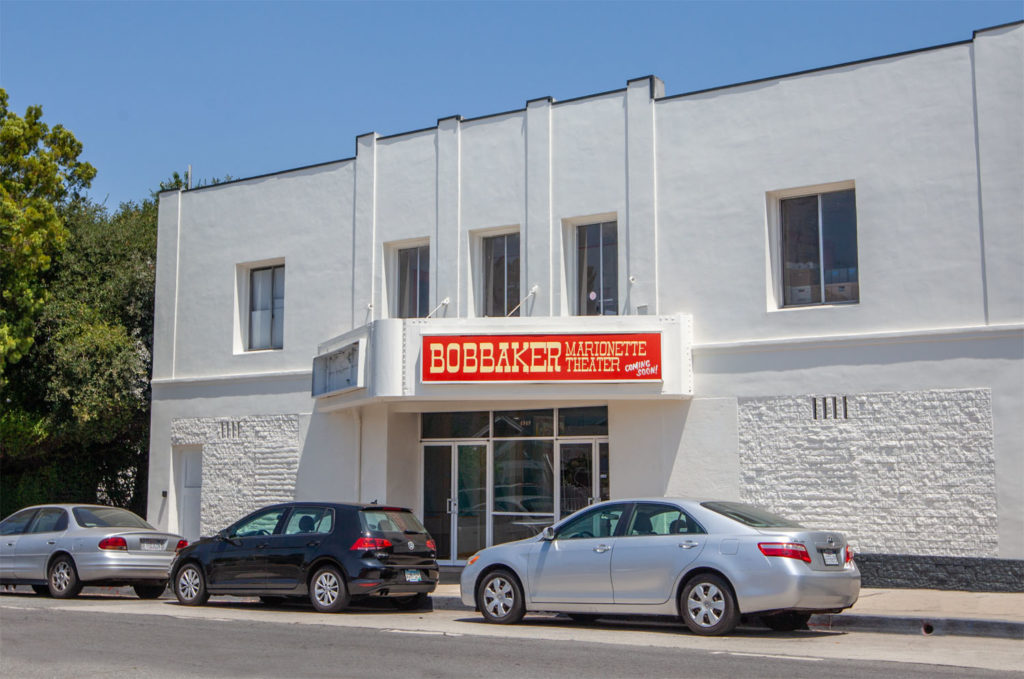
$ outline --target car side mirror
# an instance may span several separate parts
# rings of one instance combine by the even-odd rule
[[[542,530],[541,535],[541,540],[546,541],[553,541],[555,538],[555,534],[554,530],[552,526],[547,526]]]

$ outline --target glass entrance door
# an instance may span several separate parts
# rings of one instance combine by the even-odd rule
[[[424,472],[423,476],[424,524],[437,544],[439,561],[464,560],[487,545],[487,447],[486,443],[452,444],[424,444]]]
[[[603,440],[592,440],[577,442],[560,442],[559,447],[559,495],[560,519],[598,501],[610,499],[608,479],[608,442]]]

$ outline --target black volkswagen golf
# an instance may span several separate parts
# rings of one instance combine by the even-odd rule
[[[182,550],[171,565],[170,581],[180,604],[201,605],[212,595],[258,596],[267,604],[279,603],[294,597],[307,597],[320,612],[340,612],[353,600],[369,597],[389,597],[398,609],[409,610],[424,607],[439,581],[435,542],[409,509],[371,504],[296,502],[274,505],[257,510],[212,537],[204,538]]]

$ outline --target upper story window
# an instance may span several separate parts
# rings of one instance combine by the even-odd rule
[[[429,244],[397,250],[398,268],[398,290],[396,316],[400,318],[409,318],[426,317],[429,312]]]
[[[577,315],[616,315],[618,311],[618,276],[617,225],[615,221],[595,224],[579,225],[576,229],[577,257],[577,292],[578,300]]]
[[[512,315],[519,316],[520,280],[520,239],[519,232],[482,238],[484,282],[482,316],[498,317]]]
[[[781,199],[779,205],[779,217],[781,232],[783,306],[799,306],[859,301],[855,189],[850,189]]]
[[[285,277],[284,265],[252,269],[250,273],[249,335],[248,350],[283,349],[283,341]]]

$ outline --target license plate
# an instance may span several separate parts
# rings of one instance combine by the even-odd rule
[[[421,571],[417,570],[405,570],[405,578],[407,582],[422,582],[422,575]]]
[[[159,551],[163,550],[164,542],[163,540],[141,539],[140,544],[141,549],[147,551]]]
[[[823,550],[822,553],[825,565],[839,565],[839,561],[838,552],[834,550]]]

